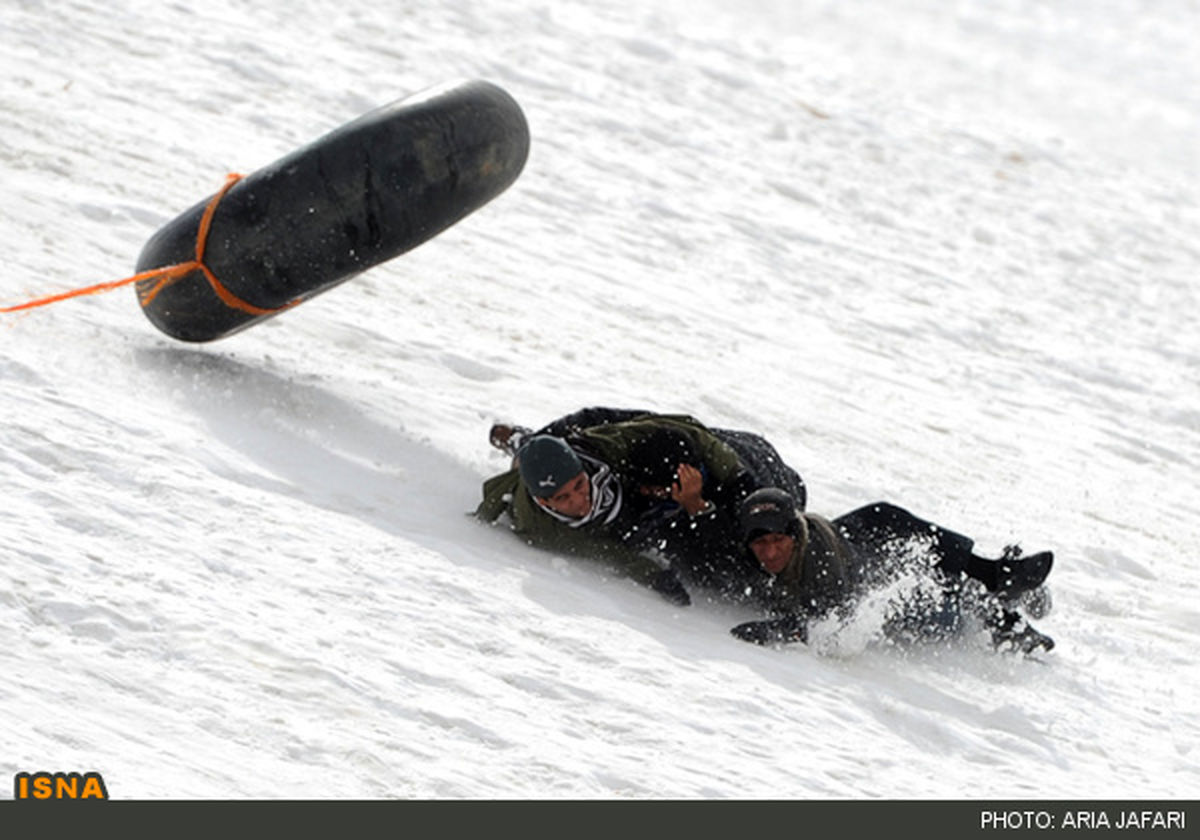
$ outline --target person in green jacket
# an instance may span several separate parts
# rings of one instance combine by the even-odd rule
[[[812,623],[850,611],[867,592],[884,586],[905,572],[921,574],[934,583],[934,592],[915,591],[893,603],[884,631],[890,639],[906,642],[948,638],[958,635],[973,617],[990,632],[994,646],[1028,653],[1054,647],[1054,640],[1034,629],[1020,611],[1022,605],[1037,618],[1049,609],[1048,593],[1043,584],[1053,564],[1052,551],[1023,556],[1017,546],[1010,546],[998,560],[976,556],[972,539],[920,518],[886,501],[867,505],[831,520],[799,509],[790,494],[778,488],[763,488],[747,496],[740,509],[742,537],[748,552],[770,578],[756,595],[772,617],[740,624],[730,632],[743,640],[763,644],[807,641]]]
[[[803,482],[766,442],[748,433],[710,429],[690,416],[592,407],[557,420],[536,433],[520,427],[494,426],[491,435],[493,444],[514,456],[513,468],[486,481],[476,516],[488,523],[506,517],[513,532],[531,545],[557,552],[607,561],[615,570],[651,588],[678,605],[690,603],[685,583],[735,596],[763,577],[761,570],[744,555],[737,537],[737,505],[766,479],[783,481],[803,495]]]

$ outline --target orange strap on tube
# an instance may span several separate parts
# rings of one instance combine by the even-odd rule
[[[18,305],[0,307],[0,313],[12,313],[41,307],[67,299],[100,293],[143,281],[157,278],[158,282],[147,290],[139,290],[139,299],[144,308],[165,288],[175,281],[193,271],[201,271],[219,298],[228,306],[251,315],[266,315],[280,312],[300,302],[299,298],[277,308],[262,308],[243,300],[232,293],[222,284],[204,262],[204,257],[208,235],[217,206],[225,195],[243,176],[237,174],[229,174],[223,186],[209,202],[202,217],[197,234],[195,256],[193,260],[142,272],[124,279],[97,284],[32,300]]]

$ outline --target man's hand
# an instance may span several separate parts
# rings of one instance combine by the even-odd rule
[[[671,487],[671,498],[679,504],[689,516],[694,516],[704,510],[708,503],[702,496],[703,486],[703,475],[699,469],[689,464],[681,463],[677,469],[677,479]]]
[[[731,628],[731,634],[744,641],[765,645],[807,641],[807,624],[800,616],[787,616],[779,619],[746,622]]]

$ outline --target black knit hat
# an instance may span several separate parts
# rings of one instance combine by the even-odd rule
[[[773,533],[795,534],[798,525],[796,502],[790,494],[780,488],[763,488],[752,493],[743,500],[740,510],[740,520],[743,542],[748,543],[762,534]]]
[[[677,481],[677,468],[683,462],[697,467],[699,463],[695,447],[689,437],[681,431],[663,426],[655,428],[631,447],[627,465],[628,477],[636,483],[652,487],[669,487]]]
[[[542,498],[553,496],[560,488],[584,470],[582,461],[563,439],[548,435],[537,435],[524,442],[518,451],[516,457],[521,478],[532,494]]]

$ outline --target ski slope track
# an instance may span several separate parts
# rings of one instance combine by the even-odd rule
[[[218,188],[228,172],[251,172],[377,106],[454,79],[488,79],[511,93],[528,118],[532,145],[526,169],[506,193],[428,242],[279,317],[214,343],[189,347],[154,330],[128,288],[0,320],[0,487],[0,779],[38,770],[101,771],[112,798],[605,799],[1194,798],[1200,782],[1200,548],[1196,488],[1200,451],[1200,293],[1200,8],[1184,2],[819,2],[684,3],[283,0],[178,3],[14,0],[0,5],[1,304],[127,276],[153,231]],[[1037,623],[1058,645],[1037,661],[993,653],[983,642],[908,651],[873,644],[870,609],[837,645],[759,649],[727,634],[749,611],[701,600],[683,609],[597,568],[533,550],[470,517],[483,479],[507,467],[486,436],[495,419],[537,425],[588,404],[688,412],[711,424],[761,431],[807,479],[811,509],[831,516],[882,498],[975,537],[983,554],[1013,543],[1055,551],[1054,612]]]

